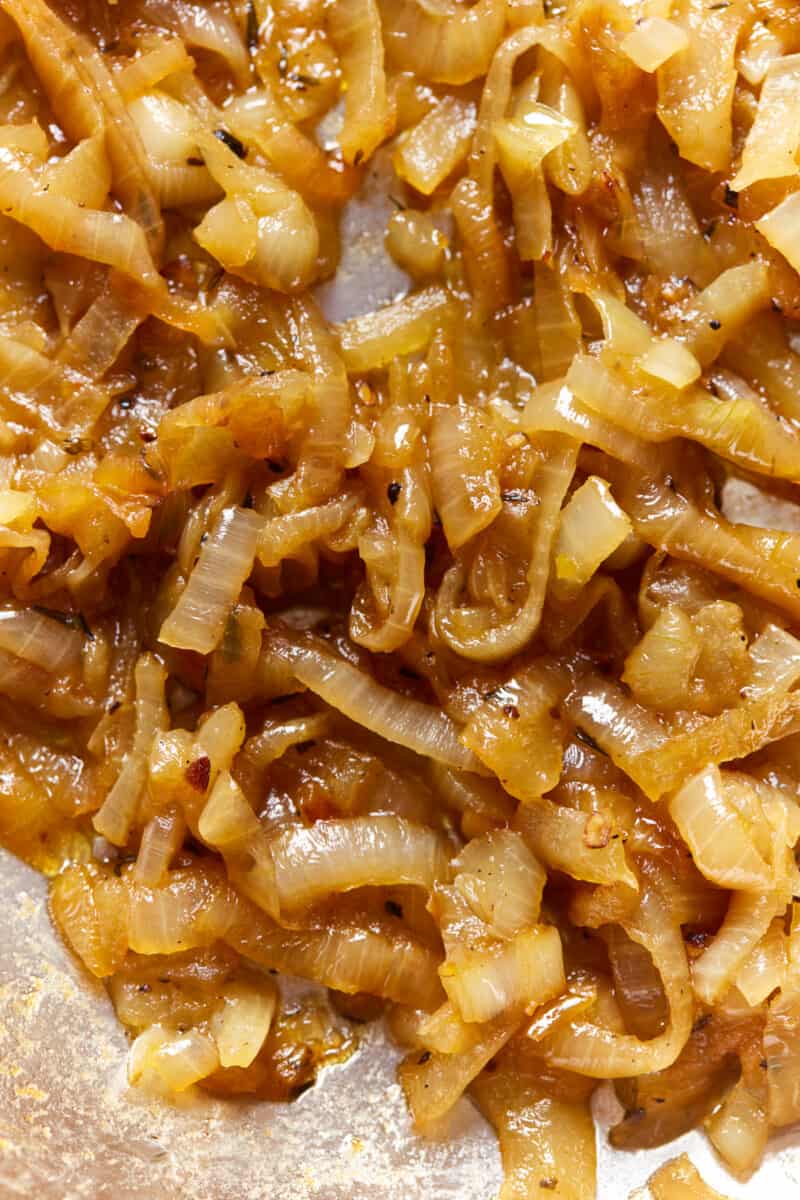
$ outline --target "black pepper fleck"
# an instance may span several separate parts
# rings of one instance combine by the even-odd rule
[[[240,159],[244,159],[246,155],[246,149],[242,141],[223,127],[214,131],[214,136],[224,144]]]

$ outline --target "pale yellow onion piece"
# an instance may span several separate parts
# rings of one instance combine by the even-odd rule
[[[280,928],[263,917],[258,925],[248,917],[226,935],[226,940],[232,947],[257,964],[309,979],[348,994],[364,992],[431,1011],[440,1005],[444,998],[436,969],[441,956],[399,925],[390,935],[385,931],[376,931],[362,924],[342,925],[329,922],[325,928],[290,930]]]
[[[194,238],[224,266],[263,286],[286,292],[297,292],[308,286],[316,270],[319,241],[317,226],[312,213],[299,194],[263,166],[255,166],[240,160],[232,150],[209,131],[198,126],[194,134],[209,172],[226,194],[227,199],[238,199],[239,204],[233,207],[222,202],[221,217],[216,208],[209,209],[194,231]],[[245,259],[239,240],[244,235],[248,240],[248,253]]]
[[[244,714],[238,704],[230,702],[214,710],[202,719],[195,734],[193,746],[193,754],[195,758],[204,755],[208,756],[211,762],[210,785],[213,785],[219,772],[228,770],[244,739],[246,730]]]
[[[339,142],[345,162],[351,163],[369,159],[377,147],[392,132],[393,116],[387,92],[380,13],[376,0],[338,0],[329,10],[328,23],[331,39],[338,52],[342,72],[346,82],[344,123],[339,137]]]
[[[489,413],[459,405],[437,406],[433,414],[429,432],[429,443],[433,496],[450,548],[457,549],[490,525],[502,507],[497,469],[497,454],[492,455],[492,433],[498,441]]]
[[[370,886],[415,885],[430,890],[436,881],[443,878],[447,870],[448,856],[443,838],[433,830],[410,822],[393,814],[377,814],[369,816],[316,821],[311,827],[292,827],[277,835],[271,843],[279,901],[282,911],[303,907],[329,894]]]
[[[660,16],[650,16],[637,21],[636,27],[624,37],[620,45],[622,52],[637,66],[644,72],[653,73],[675,54],[687,48],[689,44],[689,39],[685,29]]]
[[[165,877],[172,859],[182,845],[186,830],[185,820],[175,809],[165,813],[158,813],[149,820],[143,831],[134,869],[134,877],[137,883],[147,886],[157,886]]]
[[[561,513],[558,533],[553,553],[557,580],[583,587],[601,565],[625,540],[632,531],[631,522],[614,499],[606,482],[596,476],[590,476],[572,495]]]
[[[148,288],[155,288],[160,282],[142,228],[126,215],[81,207],[76,202],[38,190],[36,182],[28,170],[12,152],[0,146],[0,204],[4,213],[20,223],[29,227],[52,249],[76,255],[111,266]]]
[[[669,384],[678,389],[682,389],[697,381],[701,374],[701,366],[693,354],[681,343],[669,337],[655,342],[641,358],[638,363],[642,371]]]
[[[784,54],[784,45],[780,37],[764,21],[756,20],[737,58],[737,68],[748,83],[755,87],[763,81],[772,62]]]
[[[0,125],[0,145],[10,150],[20,151],[36,160],[40,163],[44,163],[49,154],[49,144],[48,139],[38,120],[35,119],[25,124],[6,124]]]
[[[624,462],[633,464],[652,475],[661,471],[660,456],[652,446],[585,408],[561,379],[535,388],[527,403],[522,418],[522,429],[530,434],[545,432],[565,434],[579,442],[585,442]]]
[[[586,677],[582,690],[572,693],[566,700],[567,711],[578,726],[591,735],[621,769],[633,779],[651,799],[655,800],[681,786],[684,780],[707,764],[720,763],[745,756],[800,729],[800,698],[794,695],[750,701],[699,722],[690,730],[670,734],[654,714],[636,703],[617,686],[599,677]]]
[[[131,59],[124,60],[124,64],[114,76],[114,83],[122,98],[128,104],[148,92],[167,77],[178,72],[192,69],[193,64],[180,38],[161,36],[153,47]]]
[[[546,1068],[541,1086],[536,1074],[521,1071],[513,1060],[510,1047],[499,1067],[482,1073],[471,1086],[471,1093],[481,1110],[497,1131],[502,1159],[504,1180],[497,1200],[539,1200],[551,1193],[562,1200],[596,1200],[596,1140],[595,1127],[587,1102],[571,1102],[548,1094]]]
[[[453,861],[454,887],[476,915],[485,922],[494,936],[509,940],[525,928],[535,925],[539,916],[542,894],[546,880],[546,872],[528,848],[519,833],[503,828],[470,841]]]
[[[294,645],[285,652],[297,680],[350,719],[389,741],[396,742],[424,757],[429,757],[457,769],[485,773],[481,763],[459,740],[457,726],[439,709],[400,695],[379,684],[371,677],[344,660],[330,653],[307,646]]]
[[[516,807],[516,802],[504,791],[496,780],[484,778],[471,773],[457,771],[432,761],[429,768],[431,780],[447,806],[462,814],[468,821],[472,818],[475,822],[482,823],[482,828],[507,825]]]
[[[760,218],[754,222],[756,228],[765,238],[770,245],[784,256],[795,270],[800,270],[800,192],[793,192],[784,200]]]
[[[384,39],[391,57],[405,70],[411,71],[423,79],[439,83],[464,84],[485,74],[504,29],[507,0],[478,0],[470,9],[445,1],[435,5],[419,0],[381,0],[384,34]]]
[[[786,630],[770,623],[752,642],[748,651],[753,664],[752,676],[744,691],[748,698],[756,699],[769,694],[780,694],[790,691],[800,678],[800,641]]]
[[[785,870],[781,865],[781,845],[792,849],[800,838],[800,807],[794,795],[775,787],[748,781],[749,787],[755,794],[753,798],[757,811],[760,800],[760,810],[768,830],[771,829],[771,851],[776,879],[783,880],[786,874]],[[737,780],[732,787],[734,791],[742,787],[744,780]]]
[[[645,541],[680,559],[702,565],[776,605],[797,619],[800,614],[800,597],[796,583],[800,539],[797,535],[770,528],[734,524],[721,517],[712,518],[656,481],[657,474],[643,488],[641,476],[638,487],[626,487],[619,471],[613,471],[615,464],[610,462],[608,470],[624,508],[633,521],[636,533]],[[783,431],[778,444],[788,441]]]
[[[136,700],[135,705],[136,722],[132,748],[125,759],[116,781],[93,820],[95,830],[113,844],[123,846],[127,841],[147,779],[148,755],[156,735],[168,728],[170,721],[165,697],[166,669],[151,653],[140,656],[135,671]]]
[[[444,258],[447,240],[443,233],[438,229],[430,213],[409,209],[393,212],[388,222],[385,243],[387,251],[398,265],[416,280],[423,280],[435,275],[440,271]]]
[[[679,1157],[671,1160],[658,1169],[648,1180],[648,1186],[654,1200],[726,1200],[726,1198],[704,1183],[697,1170],[690,1161],[687,1155],[683,1154]]]
[[[537,925],[530,929],[521,931],[508,940],[485,950],[465,950],[439,967],[439,974],[446,993],[463,1020],[467,1022],[485,1022],[505,1011],[534,1006],[552,998],[564,989],[565,983],[561,939],[557,929],[551,926]]]
[[[128,110],[142,137],[147,140],[148,155],[158,160],[178,162],[190,155],[198,153],[197,141],[194,133],[197,123],[193,114],[182,104],[164,91],[154,89],[128,105]]]
[[[226,984],[223,991],[221,1006],[211,1018],[210,1031],[217,1048],[220,1066],[224,1068],[234,1067],[245,1068],[251,1064],[263,1046],[271,1026],[277,1003],[277,987],[271,979],[265,976],[258,984],[236,981]]]
[[[538,356],[542,378],[548,380],[561,377],[582,345],[581,326],[572,297],[559,272],[546,263],[537,261],[534,265],[534,289],[533,304],[538,344]]]
[[[751,952],[736,976],[735,985],[750,1005],[754,1007],[762,1003],[776,990],[784,986],[787,970],[787,942],[782,919],[772,921],[766,933]]]
[[[396,533],[387,534],[378,530],[367,531],[358,538],[358,552],[367,569],[366,585],[362,590],[363,603],[351,609],[350,636],[353,641],[374,651],[385,652],[395,650],[409,639],[420,611],[424,597],[425,558],[424,541],[429,533],[429,506],[426,498],[421,504],[426,511],[424,527],[408,532],[407,526],[417,524],[413,512],[408,522],[403,512],[395,508]],[[410,473],[402,472],[402,479],[409,479],[402,487],[401,496],[413,497],[418,487],[426,488],[424,482]],[[374,588],[378,601],[369,598],[366,593],[368,587]]]
[[[689,702],[691,684],[702,649],[702,642],[693,625],[691,618],[677,606],[668,604],[661,610],[653,623],[627,657],[621,679],[632,691],[638,701],[654,709],[684,710]]]
[[[346,470],[355,469],[362,466],[370,460],[375,448],[375,439],[373,433],[365,425],[353,419],[348,426],[346,454],[343,463]]]
[[[764,784],[760,787],[747,776],[726,772],[723,783],[726,800],[739,816],[759,854],[766,861],[771,861],[774,873],[778,864],[772,861],[776,845],[774,836],[779,827],[782,833],[788,833],[786,824],[788,820],[789,808],[781,803],[781,798],[774,804],[771,797],[773,789]],[[792,807],[797,811],[796,806],[792,801]]]
[[[711,10],[704,0],[683,0],[678,22],[688,35],[688,46],[667,60],[658,70],[658,116],[677,146],[682,157],[709,171],[721,171],[727,167],[731,154],[732,132],[732,111],[736,74],[734,59],[737,40],[744,17],[743,10],[732,5],[723,10]]]
[[[329,713],[317,713],[309,716],[293,718],[283,721],[265,721],[262,731],[252,736],[246,744],[245,751],[247,757],[259,767],[264,767],[278,759],[292,746],[302,742],[315,740],[328,733],[331,719]]]
[[[228,128],[246,144],[253,145],[271,163],[278,165],[284,180],[315,205],[336,209],[349,198],[357,182],[354,168],[347,166],[343,171],[341,163],[327,153],[309,134],[304,132],[290,120],[289,112],[279,97],[275,83],[261,77],[262,87],[232,97],[225,103],[224,116]]]
[[[793,1123],[800,1118],[800,994],[797,990],[795,978],[769,1002],[763,1043],[764,1053],[767,1062],[768,1112],[770,1125],[780,1127]]]
[[[551,566],[552,550],[562,503],[575,469],[579,444],[567,437],[547,436],[546,458],[538,467],[534,483],[539,501],[533,535],[530,563],[527,573],[528,594],[517,613],[504,624],[493,624],[485,609],[467,609],[468,620],[463,623],[463,632],[453,619],[463,579],[459,566],[452,567],[445,576],[436,599],[436,630],[452,650],[473,661],[494,662],[517,653],[534,635],[539,625]]]
[[[121,968],[128,949],[128,895],[124,881],[112,874],[102,875],[92,866],[69,865],[53,880],[49,898],[51,914],[63,938],[95,977],[108,978]]]
[[[695,992],[706,1004],[713,1005],[723,996],[756,945],[765,935],[780,906],[780,899],[773,890],[757,893],[733,892],[724,921],[711,943],[692,965],[692,980]]]
[[[347,448],[347,430],[352,413],[346,370],[338,348],[335,333],[324,320],[314,301],[308,295],[293,301],[293,312],[298,324],[305,355],[313,373],[313,382],[311,387],[312,415],[301,443],[297,468],[293,476],[270,489],[271,496],[281,512],[297,511],[322,502],[341,492],[343,466]]]
[[[246,88],[250,75],[248,55],[242,36],[233,16],[220,7],[199,5],[190,0],[144,0],[143,10],[152,23],[175,30],[186,44],[219,56],[230,70],[239,88]]]
[[[554,1065],[599,1079],[620,1078],[662,1070],[671,1065],[681,1052],[690,1034],[694,1012],[686,953],[680,929],[667,904],[653,889],[644,888],[638,908],[631,917],[621,923],[626,934],[650,953],[655,968],[660,975],[669,1007],[669,1020],[664,1032],[647,1041],[584,1020],[575,1020],[569,1026],[554,1033],[543,1044],[546,1057]]]
[[[165,882],[153,888],[133,883],[129,888],[128,937],[130,949],[139,954],[173,954],[197,947],[208,946],[225,937],[240,915],[240,900],[219,876],[211,880],[188,869],[176,869],[169,872]]]
[[[311,211],[296,192],[282,210],[258,217],[258,240],[250,270],[255,281],[268,288],[275,288],[281,292],[302,292],[313,280],[319,256],[319,233]]]
[[[5,9],[19,26],[31,62],[63,129],[74,142],[103,133],[114,175],[114,187],[131,218],[130,226],[144,232],[145,246],[154,251],[158,249],[163,230],[157,203],[145,174],[144,166],[146,154],[136,131],[130,122],[103,55],[89,40],[62,20],[44,0],[5,0]],[[120,243],[114,249],[119,252],[130,231],[124,226],[101,228],[97,222],[89,221],[97,226],[97,234],[105,244]],[[72,212],[69,225],[76,233],[81,224],[80,213]],[[59,226],[52,212],[54,231]]]
[[[499,780],[505,790],[522,801],[530,801],[546,793],[557,784],[562,771],[564,732],[553,712],[566,687],[566,681],[531,666],[508,679],[497,694],[474,708],[461,739]]]
[[[251,262],[256,252],[258,240],[258,219],[254,210],[243,196],[226,197],[208,210],[193,234],[199,244],[230,270],[240,268]]]
[[[425,1048],[447,1055],[459,1054],[474,1047],[481,1038],[481,1026],[476,1024],[467,1024],[459,1016],[450,1001],[446,1001],[431,1014],[418,1013],[415,1029],[415,1038]]]
[[[539,43],[546,34],[542,25],[535,25],[516,30],[500,44],[493,56],[482,91],[478,114],[478,122],[470,159],[470,173],[477,183],[480,195],[485,202],[493,202],[493,185],[496,161],[496,142],[494,130],[498,122],[506,118],[511,103],[514,68],[519,58]]]
[[[38,514],[37,503],[36,499],[32,493],[19,491],[11,489],[0,490],[0,525],[9,526],[20,529],[30,529]]]
[[[80,662],[84,644],[84,636],[77,630],[43,613],[32,609],[0,609],[0,648],[55,675],[74,667]],[[9,523],[0,519],[0,524]]]
[[[545,175],[560,190],[570,195],[582,195],[590,186],[593,170],[592,152],[587,132],[587,124],[583,105],[578,91],[571,77],[567,72],[563,72],[556,91],[552,94],[545,78],[543,82],[542,100],[575,124],[577,130],[564,144],[550,152],[544,164]]]
[[[682,392],[669,391],[669,399],[657,389],[637,387],[604,361],[584,354],[573,359],[565,381],[581,404],[634,436],[659,443],[681,436],[688,436],[724,458],[748,469],[783,478],[796,478],[800,469],[800,439],[792,435],[773,413],[765,409],[754,397],[731,400],[719,399],[700,386],[689,387]]]
[[[771,877],[769,865],[756,849],[751,832],[725,794],[722,774],[717,766],[709,766],[691,778],[671,799],[669,805],[670,814],[691,851],[695,862],[705,876],[720,887],[756,892],[769,888]]]
[[[363,316],[355,317],[334,328],[338,334],[345,363],[349,372],[359,374],[387,365],[394,359],[424,349],[448,314],[451,302],[447,290],[437,286],[432,286]]]
[[[178,101],[161,91],[152,91],[134,100],[128,107],[128,113],[148,152],[147,170],[154,190],[162,205],[169,207],[185,204],[209,203],[220,196],[220,187],[211,177],[201,159],[197,162],[188,162],[198,158],[197,142],[193,135],[196,122],[192,114]]]
[[[703,282],[713,274],[715,263],[710,247],[704,239],[685,186],[683,173],[679,174],[669,159],[660,155],[655,159],[649,157],[633,196],[633,213],[629,213],[627,221],[632,227],[629,234],[639,255],[648,269],[667,274],[679,272]],[[668,63],[662,70],[670,69]]]
[[[575,124],[555,110],[538,103],[526,105],[523,114],[497,123],[494,131],[499,163],[512,197],[518,253],[524,261],[540,260],[549,246],[549,200],[541,171],[542,165],[549,153],[569,140],[576,132]],[[548,210],[545,226],[532,218],[531,205],[536,211]]]
[[[127,1055],[127,1080],[130,1085],[151,1085],[156,1079],[152,1063],[155,1052],[170,1038],[170,1032],[164,1025],[156,1024],[150,1026],[141,1032],[132,1042]]]
[[[162,625],[158,639],[166,645],[205,654],[211,653],[220,643],[226,622],[252,569],[264,517],[253,511],[232,507],[224,510],[205,544],[201,547],[198,559],[174,608]]]
[[[696,356],[705,367],[718,356],[725,344],[760,310],[769,304],[771,293],[771,276],[767,265],[762,259],[752,258],[746,262],[721,272],[697,297],[697,305],[710,319],[706,322],[701,322],[690,331],[688,342]]]
[[[197,823],[197,831],[203,840],[220,851],[225,862],[229,879],[239,890],[271,917],[278,918],[279,906],[275,877],[275,867],[267,834],[238,784],[226,768],[219,772]]]
[[[762,85],[755,119],[749,131],[743,148],[740,168],[729,185],[738,192],[761,180],[782,178],[797,175],[796,155],[800,146],[800,53],[775,59],[769,66]]]
[[[215,1072],[220,1064],[216,1047],[210,1035],[193,1028],[184,1034],[174,1034],[162,1042],[149,1058],[148,1064],[171,1090],[179,1093]]]
[[[487,323],[492,315],[511,302],[513,294],[508,247],[504,238],[504,234],[490,199],[483,195],[476,181],[469,177],[462,177],[451,192],[449,206],[460,240],[462,257],[468,283],[471,289],[473,315],[481,322]]]
[[[755,1095],[743,1078],[738,1081],[719,1107],[705,1123],[705,1132],[718,1154],[733,1171],[744,1174],[754,1170],[761,1162],[768,1138],[769,1128],[765,1104],[760,1097]],[[766,1081],[763,1088],[766,1093]]]
[[[303,511],[269,518],[265,521],[258,540],[257,557],[264,567],[274,567],[286,558],[297,556],[310,544],[334,534],[342,525],[358,503],[357,496],[345,495],[322,506],[314,506]]]
[[[251,215],[246,213],[247,201],[239,195],[235,200],[237,222],[228,221],[233,210],[225,200],[209,211],[194,232],[195,239],[224,266],[265,287],[289,293],[301,291],[310,284],[316,268],[319,245],[318,231],[312,215],[298,194],[288,193],[285,206],[276,211],[263,213],[251,208]],[[245,238],[252,251],[244,261],[240,238]]]
[[[638,880],[628,864],[622,837],[611,837],[606,846],[592,846],[587,835],[590,814],[581,810],[568,808],[545,797],[519,806],[513,820],[513,826],[522,836],[538,859],[550,869],[560,871],[576,879],[596,884],[609,885],[620,883],[638,891]]]
[[[40,175],[40,186],[52,197],[62,197],[77,204],[82,208],[102,209],[106,203],[112,180],[111,169],[106,152],[105,139],[99,134],[79,142],[69,153],[45,166]]]
[[[652,349],[653,343],[652,333],[648,325],[621,300],[611,293],[594,291],[589,297],[600,315],[604,337],[610,348],[624,355],[644,356]]]
[[[227,846],[237,844],[254,836],[261,828],[259,821],[239,786],[227,770],[222,770],[215,781],[198,821],[198,829],[201,837],[210,845],[224,850]]]
[[[476,123],[474,103],[453,97],[444,97],[422,119],[418,124],[401,136],[393,157],[394,170],[398,176],[423,195],[430,195],[463,164],[469,151]]]
[[[478,1039],[471,1047],[456,1053],[445,1053],[438,1051],[413,1051],[398,1068],[398,1076],[416,1128],[420,1131],[449,1112],[469,1085],[510,1038],[519,1023],[519,1019],[503,1016],[484,1026],[475,1026]]]

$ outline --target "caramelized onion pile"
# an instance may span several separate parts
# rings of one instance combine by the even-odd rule
[[[290,1099],[357,1046],[351,1022],[383,1015],[406,1054],[398,1072],[416,1128],[427,1132],[467,1092],[498,1131],[506,1175],[502,1197],[595,1195],[594,1089],[611,1080],[624,1113],[610,1135],[620,1150],[656,1146],[700,1125],[733,1173],[754,1171],[772,1130],[800,1120],[800,479],[800,12],[778,0],[476,0],[0,0],[0,841],[50,877],[52,915],[68,946],[106,987],[131,1039],[129,1080],[165,1096],[197,1086],[215,1094]],[[320,307],[353,268],[338,270],[343,212],[366,186],[386,221],[383,250],[408,283],[377,311],[351,285],[346,311]],[[651,1180],[656,1198],[710,1195],[682,1159]],[[300,1007],[282,997],[278,972],[322,986]]]

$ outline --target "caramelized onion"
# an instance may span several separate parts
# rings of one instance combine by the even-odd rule
[[[446,870],[447,858],[443,843],[432,830],[412,825],[399,817],[387,814],[343,820],[318,821],[309,829],[295,828],[278,835],[271,843],[279,900],[283,909],[307,905],[324,895],[359,887],[411,884],[430,889]]]
[[[159,638],[166,645],[208,654],[218,645],[222,637],[226,621],[252,568],[263,520],[257,514],[236,508],[230,508],[223,511],[207,542],[202,546],[197,562],[175,607],[161,627]]]
[[[443,712],[392,692],[344,660],[314,647],[294,644],[285,651],[296,678],[333,708],[387,740],[403,745],[416,753],[457,769],[481,772],[481,763],[459,740],[457,728]]]
[[[660,976],[669,1008],[668,1024],[663,1033],[646,1041],[579,1019],[545,1041],[546,1056],[554,1065],[596,1078],[616,1078],[660,1070],[674,1062],[686,1042],[691,1029],[693,1008],[686,955],[680,932],[657,892],[649,888],[643,890],[640,903],[632,917],[621,923],[628,937],[648,951]]]
[[[417,0],[383,0],[381,6],[386,42],[390,53],[403,68],[434,82],[463,84],[485,73],[505,23],[506,0],[480,0],[470,8],[460,7],[448,2],[435,7]]]

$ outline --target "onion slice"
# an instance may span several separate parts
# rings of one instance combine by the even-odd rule
[[[660,976],[669,1007],[669,1021],[663,1033],[647,1041],[587,1021],[577,1020],[565,1029],[559,1029],[543,1043],[547,1060],[557,1066],[599,1079],[611,1079],[663,1070],[674,1062],[685,1045],[691,1031],[693,1012],[688,963],[680,929],[671,912],[657,891],[649,886],[643,889],[639,906],[632,916],[620,923],[628,936],[648,951]]]
[[[34,609],[16,610],[4,609],[0,611],[0,649],[33,664],[56,676],[74,667],[79,663],[84,644],[84,638],[77,630],[68,626],[63,622]]]
[[[446,873],[448,859],[443,839],[434,830],[413,824],[393,814],[380,814],[372,816],[317,821],[310,829],[298,826],[280,834],[270,843],[281,910],[303,907],[329,894],[370,886],[415,885],[429,889]]]
[[[381,0],[384,38],[390,53],[400,67],[432,82],[456,84],[464,84],[486,73],[493,53],[504,29],[507,0],[478,0],[471,8],[451,3],[435,6],[422,0]]]
[[[126,757],[116,781],[93,820],[93,824],[97,832],[115,845],[123,846],[127,841],[147,779],[149,752],[157,734],[164,731],[169,726],[169,716],[165,698],[166,668],[150,653],[140,656],[135,669],[136,698],[135,702],[136,724],[132,749]]]
[[[184,590],[174,608],[162,625],[158,639],[165,645],[209,655],[217,647],[222,639],[226,622],[252,569],[264,518],[255,512],[233,507],[223,510],[213,531],[203,546]]]
[[[314,646],[286,643],[281,653],[290,661],[296,678],[333,708],[381,737],[456,769],[485,773],[481,763],[460,741],[457,726],[441,711],[418,701],[398,695],[346,661]]]
[[[432,1123],[446,1114],[492,1058],[507,1042],[519,1024],[519,1018],[502,1017],[480,1028],[479,1040],[471,1047],[458,1053],[445,1053],[434,1050],[415,1051],[406,1058],[398,1069],[398,1074],[416,1129],[422,1132]]]

